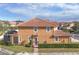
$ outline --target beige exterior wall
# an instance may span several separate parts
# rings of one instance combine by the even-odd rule
[[[39,28],[37,33],[38,35],[38,40],[40,44],[44,43],[45,40],[47,43],[48,44],[53,44],[54,42],[54,38],[51,38],[51,36],[52,36],[54,32],[53,27],[52,30],[50,32],[46,32],[46,29],[44,28]],[[28,36],[32,36],[31,35],[36,33],[34,32],[33,28],[19,28],[18,34],[19,34],[21,42],[21,44],[28,44]],[[69,37],[60,37],[61,42],[60,40],[61,43],[63,39],[64,40],[65,40],[66,43],[70,42],[69,41]]]

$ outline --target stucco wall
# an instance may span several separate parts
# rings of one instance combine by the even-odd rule
[[[44,43],[45,40],[48,44],[50,44],[54,43],[54,38],[51,37],[54,32],[53,27],[51,31],[48,32],[47,33],[45,28],[39,28],[38,33],[37,31],[38,36],[38,40],[40,44]],[[34,32],[33,28],[19,28],[18,34],[19,34],[21,41],[21,43],[26,44],[28,44],[28,36],[32,36],[31,35],[36,33]],[[69,37],[60,37],[60,41],[61,43],[64,38],[66,44],[67,42],[68,44],[69,38]]]

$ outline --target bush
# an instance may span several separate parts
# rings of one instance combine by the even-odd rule
[[[11,46],[14,45],[10,42],[5,42],[5,45],[7,46]]]
[[[0,45],[5,45],[4,41],[2,39],[0,42]]]
[[[6,42],[3,40],[1,40],[0,43],[0,45],[12,46],[11,42]]]
[[[39,48],[79,48],[79,44],[39,44],[39,46],[38,44]]]
[[[31,47],[31,45],[27,44],[25,44],[25,47]]]

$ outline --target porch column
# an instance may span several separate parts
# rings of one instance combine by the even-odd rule
[[[21,40],[20,36],[18,36],[18,44],[20,44]]]
[[[14,44],[13,36],[11,34],[11,43]]]

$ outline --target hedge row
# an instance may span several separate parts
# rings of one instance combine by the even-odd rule
[[[38,44],[39,48],[79,48],[79,44],[39,44],[39,46]]]

